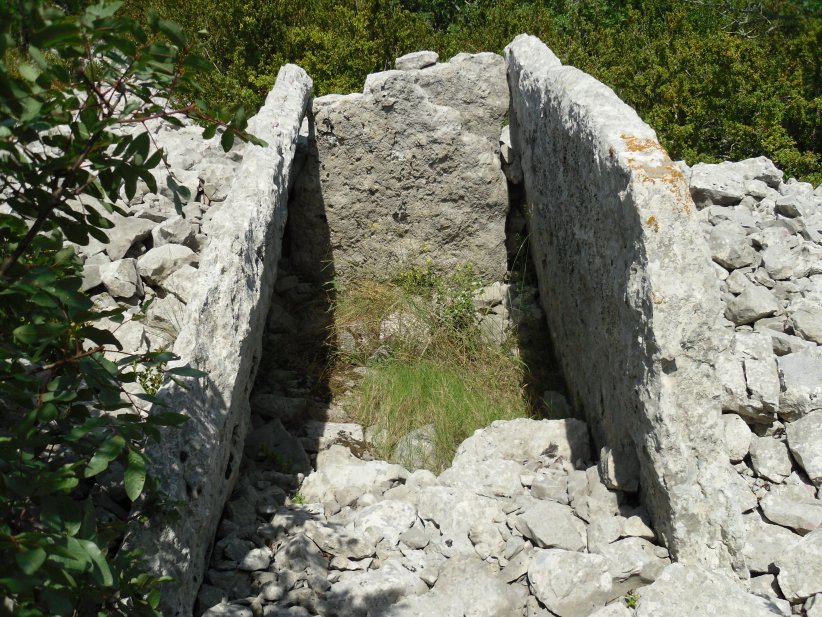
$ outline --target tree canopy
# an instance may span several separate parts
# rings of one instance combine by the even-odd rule
[[[207,78],[207,97],[215,101],[240,101],[250,107],[258,105],[273,82],[280,64],[293,61],[307,70],[315,80],[317,94],[359,91],[367,73],[392,68],[395,57],[418,49],[433,49],[446,59],[459,52],[500,51],[515,36],[524,31],[541,37],[565,63],[573,64],[608,84],[654,128],[674,158],[683,158],[690,164],[767,155],[789,174],[816,183],[822,182],[822,72],[818,50],[822,47],[822,5],[812,0],[263,0],[127,0],[132,11],[139,14],[147,4],[193,31],[207,30],[204,46],[218,69]]]

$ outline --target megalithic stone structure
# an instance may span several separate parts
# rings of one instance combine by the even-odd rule
[[[537,268],[542,303],[571,394],[585,414],[598,446],[604,446],[601,459],[615,488],[639,490],[659,532],[677,561],[712,568],[731,569],[747,577],[741,552],[743,532],[740,515],[729,489],[731,469],[721,433],[718,383],[713,364],[721,345],[720,297],[684,175],[660,145],[653,130],[609,88],[578,69],[563,65],[538,38],[521,34],[505,49],[510,93],[510,132],[514,150],[521,154],[532,256]]]
[[[159,393],[173,411],[187,412],[191,419],[178,430],[164,431],[161,442],[149,449],[153,473],[167,497],[177,503],[178,514],[171,517],[149,512],[144,524],[134,523],[126,542],[126,548],[144,548],[150,570],[176,579],[165,588],[161,607],[166,616],[189,617],[203,577],[209,551],[224,505],[236,482],[250,418],[249,396],[261,351],[262,334],[275,279],[287,209],[288,182],[301,123],[311,98],[312,79],[295,64],[281,67],[276,83],[258,114],[249,121],[248,131],[267,142],[265,147],[248,144],[229,195],[212,222],[210,244],[201,258],[196,288],[187,308],[186,322],[173,347],[183,361],[208,374],[184,389],[170,382]]]

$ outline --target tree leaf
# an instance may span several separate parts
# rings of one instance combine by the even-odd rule
[[[208,375],[203,371],[199,370],[189,366],[184,366],[180,367],[176,367],[165,370],[168,374],[173,375],[186,377],[199,378],[205,377]]]
[[[221,135],[221,145],[224,151],[227,152],[232,148],[234,141],[235,136],[233,131],[228,129]]]
[[[128,453],[128,462],[125,471],[124,479],[125,489],[128,496],[132,501],[136,500],[142,492],[145,483],[147,462],[144,455],[134,450],[130,449]]]
[[[124,438],[119,435],[115,435],[105,441],[98,449],[92,457],[84,472],[84,478],[92,477],[102,472],[107,469],[110,462],[119,456],[126,444]]]
[[[38,547],[22,553],[16,553],[15,558],[21,569],[26,575],[31,576],[41,567],[45,560],[47,555],[46,551],[43,549]]]

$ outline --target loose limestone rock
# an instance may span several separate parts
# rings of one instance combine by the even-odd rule
[[[191,265],[197,262],[197,255],[188,247],[176,244],[166,244],[159,247],[153,248],[139,258],[137,264],[140,275],[148,282],[154,284],[159,284],[168,276],[184,265]]]
[[[731,462],[738,462],[744,459],[747,455],[749,451],[752,437],[752,433],[746,422],[739,416],[735,414],[724,414],[722,418],[724,425],[725,442],[728,448],[729,456]]]
[[[787,445],[782,441],[769,437],[753,437],[750,448],[751,461],[755,472],[760,476],[777,483],[784,481],[791,474],[792,464],[788,452]]]
[[[596,609],[605,605],[612,595],[612,579],[609,569],[609,562],[604,556],[554,549],[536,550],[528,568],[528,580],[534,595],[553,613],[561,617],[586,617]]]
[[[782,387],[779,413],[780,417],[790,421],[794,421],[814,411],[822,409],[822,348],[816,347],[807,349],[778,358],[778,366]]]
[[[776,561],[776,565],[779,570],[778,583],[786,598],[792,602],[802,601],[818,593],[822,593],[822,527],[813,531],[796,543],[790,546],[786,546],[784,552]]]
[[[786,429],[788,444],[795,459],[805,471],[812,482],[818,486],[822,485],[822,409],[812,412],[796,421],[787,424]]]
[[[636,617],[712,617],[719,615],[730,617],[770,617],[785,615],[775,602],[749,593],[736,581],[717,572],[711,572],[677,563],[667,567],[652,585],[640,589],[638,605],[635,613]]]
[[[439,56],[436,52],[430,51],[419,51],[406,54],[400,57],[395,60],[395,66],[396,70],[413,70],[422,69],[433,65],[437,63]]]
[[[120,259],[109,264],[99,266],[99,274],[102,283],[113,297],[126,299],[135,296],[142,296],[144,293],[143,285],[139,275],[136,260],[132,259]]]
[[[516,525],[517,530],[524,536],[533,541],[536,546],[543,548],[559,548],[571,551],[580,551],[586,549],[585,527],[581,520],[574,516],[570,507],[551,501],[539,501],[517,518]]]
[[[578,460],[587,461],[591,458],[587,425],[577,419],[549,420],[515,419],[516,420],[494,422],[488,427],[478,430],[458,447],[454,462],[500,459],[522,462],[537,460],[544,453],[573,462]]]

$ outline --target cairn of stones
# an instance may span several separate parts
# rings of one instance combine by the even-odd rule
[[[822,188],[788,179],[767,158],[690,166],[670,160],[652,130],[604,84],[560,61],[540,40],[522,34],[504,54],[461,54],[444,63],[431,51],[398,58],[396,69],[368,76],[362,93],[311,98],[312,79],[296,66],[284,65],[265,104],[248,128],[268,145],[244,145],[224,154],[194,126],[152,128],[169,157],[170,172],[197,197],[177,214],[169,193],[138,190],[125,217],[116,217],[110,243],[78,247],[85,260],[84,286],[100,306],[124,305],[134,313],[151,298],[144,320],[111,325],[128,351],[167,347],[207,375],[187,390],[166,383],[157,394],[192,418],[148,453],[162,489],[181,505],[179,515],[132,525],[126,544],[143,548],[153,571],[176,578],[163,597],[164,614],[179,617],[384,617],[441,616],[512,617],[821,616],[822,605]],[[550,336],[568,395],[550,394],[566,418],[498,421],[465,439],[448,468],[437,476],[412,454],[390,463],[370,456],[371,428],[348,422],[339,396],[319,395],[310,378],[291,362],[287,350],[327,336],[327,312],[318,300],[330,273],[343,278],[366,267],[376,271],[429,259],[446,267],[474,262],[485,283],[474,304],[486,329],[541,328]],[[515,290],[505,284],[511,233],[527,233],[538,287]],[[413,453],[428,439],[423,429],[407,437]],[[114,495],[107,509],[117,517],[124,506]]]

